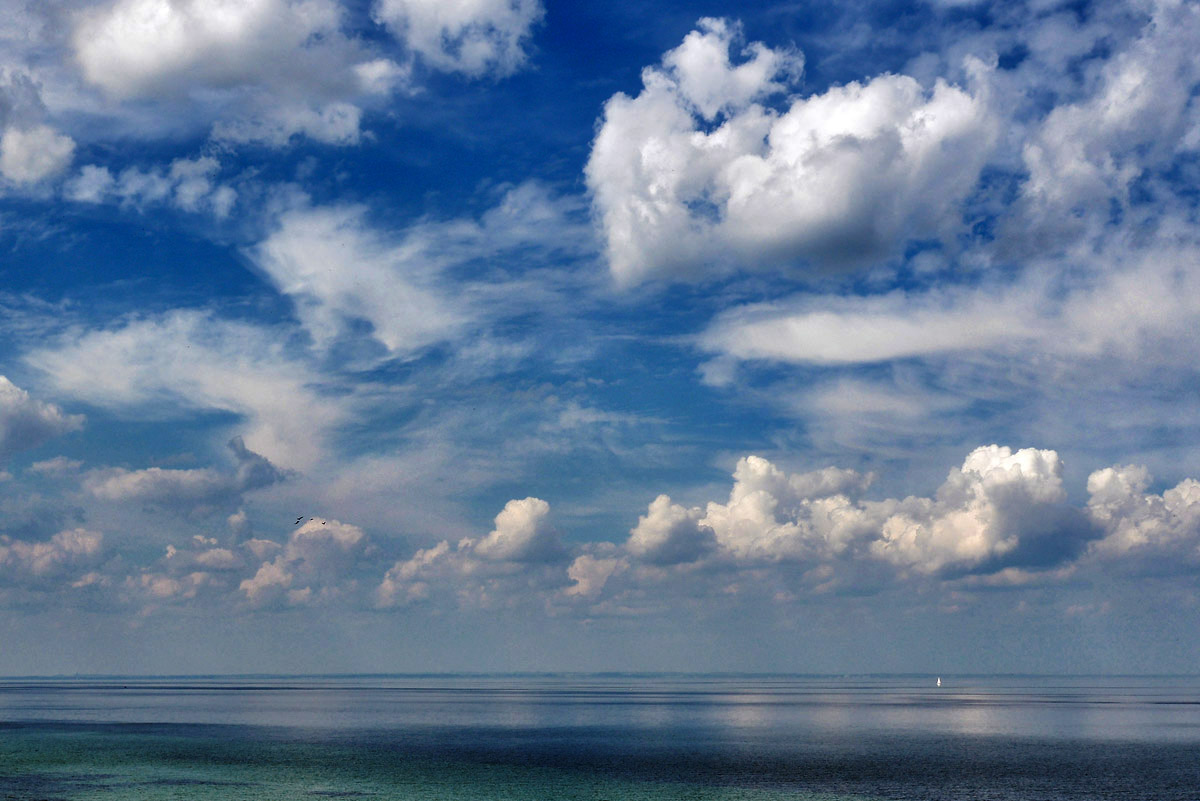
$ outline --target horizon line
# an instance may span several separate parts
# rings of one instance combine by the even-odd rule
[[[583,671],[569,670],[565,671],[437,671],[289,673],[267,672],[189,673],[138,674],[131,673],[0,674],[0,682],[35,679],[46,680],[102,680],[109,679],[160,680],[213,679],[374,679],[397,678],[542,678],[565,677],[626,678],[778,678],[833,679],[927,678],[944,677],[961,679],[1006,678],[1200,678],[1200,673],[1091,673],[991,672],[833,672],[731,671]]]

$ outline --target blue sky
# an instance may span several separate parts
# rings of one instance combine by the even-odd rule
[[[58,0],[3,3],[0,43],[0,673],[516,670],[629,670],[1153,672],[1191,671],[1200,655],[1200,449],[1200,239],[1195,235],[1200,165],[1200,8],[1191,3],[671,3],[568,4],[536,0]]]

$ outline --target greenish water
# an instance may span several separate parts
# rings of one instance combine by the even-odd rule
[[[845,801],[862,797],[703,784],[680,781],[639,781],[553,767],[454,761],[410,756],[373,745],[345,745],[277,740],[271,733],[259,733],[266,741],[253,741],[253,733],[242,731],[234,738],[204,734],[188,737],[114,731],[72,732],[40,729],[9,731],[0,736],[0,797],[11,799],[76,799],[162,801],[289,801],[300,798],[401,799],[408,801],[528,801],[532,799],[595,800],[654,799],[665,801],[742,801],[790,798],[802,801]]]

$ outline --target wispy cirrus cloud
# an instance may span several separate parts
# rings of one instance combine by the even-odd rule
[[[311,465],[322,455],[327,434],[346,417],[347,409],[312,386],[312,364],[301,355],[292,354],[276,331],[269,328],[216,318],[201,311],[177,311],[155,318],[130,320],[104,329],[68,332],[55,344],[31,351],[25,359],[43,373],[50,384],[84,403],[125,411],[150,410],[169,416],[183,410],[219,410],[244,416],[247,423],[245,438],[248,447],[287,467]]]
[[[351,338],[368,338],[383,346],[385,356],[409,358],[435,343],[463,340],[554,298],[555,288],[528,276],[556,258],[579,259],[591,253],[592,241],[580,201],[534,181],[506,189],[492,206],[477,217],[420,221],[398,230],[377,224],[365,206],[319,206],[305,202],[281,212],[266,237],[246,251],[253,264],[279,292],[294,301],[297,316],[319,351]],[[371,326],[364,337],[359,326],[364,322]]]

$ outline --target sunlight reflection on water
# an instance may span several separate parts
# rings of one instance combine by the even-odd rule
[[[617,677],[444,677],[413,677],[212,679],[0,680],[0,719],[15,721],[152,722],[330,728],[374,728],[470,725],[517,729],[543,727],[721,727],[789,731],[916,731],[987,735],[1021,735],[1094,739],[1193,739],[1200,724],[1200,680],[1189,678],[977,678],[954,680],[952,687],[934,688],[930,679],[897,678]]]

